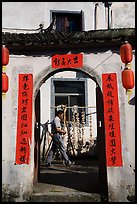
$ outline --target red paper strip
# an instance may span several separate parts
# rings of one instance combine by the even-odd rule
[[[18,114],[17,127],[16,146],[16,164],[29,164],[30,160],[30,146],[32,138],[31,139],[32,131],[32,102],[33,84],[33,75],[31,74],[19,74],[19,81],[18,100]]]
[[[64,55],[56,55],[52,56],[52,68],[82,68],[83,66],[83,54],[66,54]]]
[[[105,124],[106,144],[106,154],[107,166],[122,166],[122,159],[121,140],[120,128],[119,109],[118,97],[117,78],[116,73],[105,73],[107,74],[102,74],[102,87],[103,91],[104,107],[104,114]]]

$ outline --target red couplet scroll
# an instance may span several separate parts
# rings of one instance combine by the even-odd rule
[[[102,74],[102,87],[103,91],[104,107],[104,116],[105,124],[106,144],[106,156],[107,166],[122,166],[122,156],[121,141],[120,122],[119,111],[118,92],[117,81],[117,77],[116,73],[104,73],[106,74]]]
[[[31,139],[32,131],[32,104],[33,86],[33,75],[31,74],[19,74],[19,78],[18,95],[18,111],[17,126],[16,145],[16,160],[15,164],[29,164],[30,162],[30,146],[32,138]]]

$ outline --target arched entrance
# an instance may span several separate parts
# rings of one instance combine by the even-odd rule
[[[100,187],[102,195],[107,195],[107,176],[106,167],[105,148],[105,136],[104,121],[103,102],[103,98],[100,86],[100,81],[101,81],[96,74],[94,72],[94,76],[90,74],[89,69],[89,68],[85,66],[82,70],[80,69],[72,69],[67,68],[63,69],[52,70],[51,67],[46,68],[43,72],[39,74],[39,75],[36,79],[34,85],[34,95],[35,113],[36,121],[38,122],[40,118],[40,92],[39,90],[42,84],[52,76],[57,73],[67,71],[72,71],[81,73],[85,75],[96,83],[96,101],[97,121],[97,143],[98,157],[99,177]],[[40,173],[40,127],[39,125],[35,123],[34,140],[35,140],[34,157],[34,182],[38,182],[39,181]],[[91,183],[92,185],[92,180]]]

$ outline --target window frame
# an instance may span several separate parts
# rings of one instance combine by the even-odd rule
[[[84,82],[85,92],[85,106],[88,106],[88,94],[87,79],[85,78],[78,78],[80,79],[75,78],[71,79],[73,78],[51,78],[51,98],[50,96],[51,100],[51,107],[55,106],[55,94],[56,96],[55,91],[55,83],[53,82],[58,81],[72,81],[79,82],[77,81]],[[50,111],[51,121],[55,116],[55,109],[53,108],[49,108],[51,109]],[[85,125],[86,126],[90,125],[87,123],[89,123],[87,119]],[[86,112],[88,113],[88,108],[86,108]]]
[[[50,24],[52,22],[53,18],[52,19],[53,13],[57,13],[64,14],[62,13],[66,14],[64,13],[69,14],[80,14],[83,16],[81,17],[82,19],[81,25],[82,23],[81,27],[81,31],[84,31],[84,26],[85,28],[84,23],[84,12],[82,10],[78,11],[74,11],[64,10],[50,10]]]

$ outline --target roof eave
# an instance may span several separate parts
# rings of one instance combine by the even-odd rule
[[[3,32],[2,35],[2,44],[4,44],[8,47],[11,52],[14,51],[39,51],[65,49],[86,49],[97,48],[116,47],[120,46],[122,42],[126,39],[130,42],[133,47],[135,46],[135,29],[133,28],[124,28],[122,29],[100,30],[85,31],[68,33],[55,32],[39,33],[26,34],[22,33],[11,33]]]

